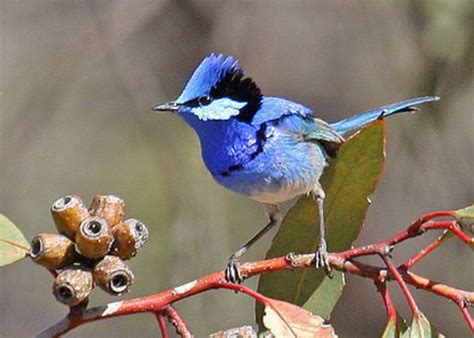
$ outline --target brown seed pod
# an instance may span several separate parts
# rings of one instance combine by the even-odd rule
[[[30,256],[36,263],[52,270],[61,269],[70,264],[74,258],[74,243],[70,239],[63,235],[57,234],[40,233],[34,237],[31,243]]]
[[[74,240],[77,230],[82,221],[84,221],[89,215],[87,208],[84,206],[82,201],[80,197],[72,195],[68,195],[61,198],[57,200],[52,204],[51,211],[55,224],[59,232]]]
[[[79,253],[88,258],[95,259],[99,259],[105,256],[109,251],[113,241],[113,237],[111,229],[104,218],[96,217],[89,217],[81,223],[81,224],[75,238],[76,248]]]
[[[134,276],[126,263],[118,257],[107,255],[104,259],[97,263],[93,271],[93,279],[98,286],[109,294],[119,296],[129,291],[129,288],[134,280]]]
[[[89,270],[81,267],[72,267],[62,271],[56,278],[53,284],[53,294],[58,301],[69,306],[74,306],[79,304],[86,300],[94,286],[92,274]]]
[[[125,202],[117,196],[111,195],[96,195],[93,200],[89,208],[89,212],[91,216],[97,216],[106,219],[110,226],[112,227],[116,225],[122,221],[125,210]]]
[[[113,228],[114,243],[112,247],[112,254],[118,256],[122,259],[129,259],[136,255],[137,251],[145,244],[148,239],[148,230],[146,226],[141,222],[135,219],[129,219],[119,224]]]

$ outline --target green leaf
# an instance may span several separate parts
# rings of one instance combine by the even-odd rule
[[[385,156],[385,129],[383,121],[376,121],[356,134],[343,144],[339,150],[337,157],[325,171],[321,181],[326,197],[324,205],[326,229],[329,251],[335,252],[348,249],[360,233],[369,205],[368,197],[374,192],[383,168]],[[343,274],[335,270],[333,278],[328,278],[323,271],[313,269],[293,270],[261,275],[257,291],[269,297],[286,301],[300,306],[321,317],[328,318],[341,295],[344,284]],[[313,198],[306,196],[301,198],[285,217],[266,257],[270,258],[285,255],[290,252],[302,253],[315,252],[319,240],[317,208]],[[261,321],[263,314],[263,307],[256,303],[256,315],[260,328],[263,328]]]
[[[471,233],[474,233],[474,204],[470,206],[462,209],[457,210],[454,212],[454,216],[464,230],[470,229]],[[468,245],[473,251],[474,249],[474,242],[471,241]]]
[[[28,253],[30,244],[25,238],[19,229],[7,218],[4,215],[0,214],[0,266],[11,264],[25,257]]]
[[[396,321],[394,320],[389,320],[385,329],[381,336],[381,338],[397,338],[401,337],[408,332],[408,328],[404,319],[398,315],[398,312],[397,315]]]
[[[457,210],[454,212],[454,216],[462,225],[466,227],[470,226],[474,224],[474,204],[470,206],[462,209]]]
[[[440,334],[437,330],[428,320],[423,314],[419,316],[414,317],[411,325],[407,333],[403,335],[403,337],[416,338],[432,338],[445,337],[444,335]]]

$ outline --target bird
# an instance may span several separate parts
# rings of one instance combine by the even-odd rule
[[[241,256],[264,235],[282,222],[281,204],[306,194],[313,195],[319,215],[319,240],[313,264],[317,268],[324,268],[329,274],[328,249],[326,241],[323,209],[325,194],[319,180],[329,162],[336,157],[339,148],[351,134],[373,121],[393,115],[418,110],[415,106],[439,100],[439,96],[426,96],[395,103],[361,113],[334,123],[328,123],[316,117],[312,109],[304,105],[285,98],[264,96],[254,80],[247,76],[235,57],[212,53],[205,57],[194,71],[176,100],[156,105],[153,110],[159,112],[173,112],[182,118],[193,129],[199,138],[203,161],[215,181],[226,188],[262,204],[270,221],[230,256],[225,271],[225,280],[239,284],[244,280],[239,269]]]

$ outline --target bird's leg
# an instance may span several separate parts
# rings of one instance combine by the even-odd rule
[[[331,272],[328,259],[327,245],[325,235],[324,207],[324,202],[325,194],[321,186],[318,186],[314,193],[318,208],[319,220],[319,226],[320,238],[318,246],[315,255],[314,264],[316,268],[324,268],[328,274]]]
[[[245,252],[273,227],[281,222],[282,216],[279,209],[276,205],[268,204],[264,204],[265,209],[269,217],[269,221],[265,227],[258,232],[249,240],[237,251],[230,256],[227,266],[225,270],[225,279],[230,282],[235,283],[240,283],[244,280],[239,270],[240,264],[239,259]]]

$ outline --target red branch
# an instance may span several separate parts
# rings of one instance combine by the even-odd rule
[[[452,232],[467,244],[474,243],[474,238],[471,238],[462,232],[457,225],[457,221],[439,221],[433,222],[432,219],[439,217],[445,217],[452,216],[454,212],[448,211],[440,211],[425,215],[415,221],[405,230],[386,240],[379,243],[364,246],[348,250],[342,253],[343,257],[347,259],[353,259],[357,257],[376,254],[385,255],[389,253],[392,250],[393,246],[407,240],[418,236],[429,230],[441,229],[445,229]]]
[[[157,294],[140,298],[110,303],[108,305],[89,309],[74,317],[66,317],[41,333],[38,337],[57,337],[79,326],[89,322],[115,317],[138,313],[159,311],[168,305],[207,290],[224,287],[224,272],[220,271],[203,277],[197,280]],[[290,270],[298,268],[311,268],[314,254],[300,255],[293,255],[244,264],[240,267],[242,274],[247,277],[269,272],[283,270]],[[466,303],[474,304],[474,293],[461,290],[442,284],[431,285],[431,281],[425,278],[412,273],[401,273],[403,279],[408,283],[418,288],[424,289],[454,301],[464,294]],[[387,280],[387,271],[383,268],[376,267],[356,262],[345,261],[337,254],[329,254],[329,263],[333,268],[379,281]],[[243,290],[241,285],[235,285],[239,290]],[[474,333],[474,325],[469,326]]]
[[[250,296],[256,300],[257,301],[265,305],[270,305],[268,301],[267,300],[268,298],[257,292],[243,285],[236,284],[224,281],[225,280],[220,280],[218,283],[218,287],[227,289],[239,292],[242,292]]]
[[[474,245],[474,237],[470,237],[462,231],[457,222],[455,221],[441,221],[435,222],[432,221],[425,223],[422,228],[425,230],[446,229],[450,231],[455,235],[458,237],[467,244],[471,246]]]
[[[409,305],[414,317],[420,317],[421,313],[409,289],[402,276],[393,263],[387,256],[381,256],[390,272],[393,276],[399,285]]]
[[[166,324],[166,322],[162,313],[162,311],[158,311],[154,313],[158,322],[159,327],[162,335],[162,338],[169,338],[169,335],[168,330]]]
[[[167,317],[171,324],[175,327],[177,332],[181,337],[185,338],[189,338],[194,337],[184,320],[178,312],[170,305],[165,307],[160,311]]]
[[[405,271],[403,274],[403,278],[409,283],[413,285],[419,285],[419,288],[429,291],[441,296],[449,299],[455,303],[458,307],[471,330],[474,334],[474,321],[468,310],[469,305],[474,305],[474,292],[469,292],[456,289],[452,288],[448,286],[415,274],[414,273]]]
[[[454,288],[450,286],[436,282],[408,271],[402,267],[397,269],[387,257],[394,245],[410,238],[415,237],[429,230],[442,229],[450,231],[469,245],[474,244],[474,239],[465,235],[453,221],[431,221],[435,218],[453,216],[452,212],[443,212],[430,213],[422,217],[413,223],[405,230],[385,241],[375,244],[352,249],[342,252],[329,254],[329,263],[332,268],[371,279],[380,284],[394,278],[401,287],[407,299],[414,314],[419,316],[420,312],[407,288],[408,284],[451,300],[457,305],[469,326],[470,330],[474,333],[474,322],[467,308],[469,304],[474,304],[474,293]],[[40,333],[38,337],[58,337],[83,324],[108,318],[146,312],[158,313],[168,317],[177,328],[180,334],[190,332],[177,312],[169,306],[178,301],[211,289],[224,288],[243,292],[261,302],[265,302],[266,297],[244,286],[224,282],[224,271],[211,274],[177,287],[149,296],[110,303],[104,306],[73,312],[55,324]],[[314,254],[289,254],[283,257],[243,264],[240,269],[241,273],[244,278],[275,271],[313,267]],[[390,273],[384,268],[362,263],[352,260],[356,257],[376,254],[382,256]],[[382,289],[387,311],[393,312],[392,303],[387,293]],[[433,244],[432,252],[440,244]],[[159,324],[161,319],[158,315]]]
[[[408,270],[424,258],[435,250],[439,248],[442,244],[446,243],[450,239],[454,237],[447,229],[439,238],[424,248],[419,251],[400,266],[399,269],[404,270]]]
[[[380,293],[386,309],[388,320],[392,322],[397,323],[397,312],[395,306],[389,293],[385,282],[375,282],[378,292]]]

